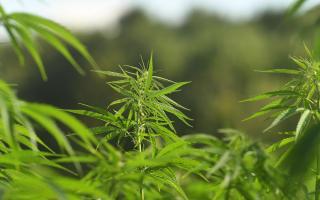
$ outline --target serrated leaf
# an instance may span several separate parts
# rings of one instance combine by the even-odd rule
[[[240,101],[241,102],[250,102],[257,101],[270,98],[270,97],[281,96],[300,96],[300,94],[294,91],[288,90],[279,90],[277,91],[267,92],[253,97],[251,98]]]
[[[157,157],[161,157],[171,153],[176,150],[185,146],[186,146],[187,143],[185,141],[181,140],[176,142],[175,142],[168,145],[161,149],[158,154]]]
[[[151,92],[150,97],[157,97],[172,93],[174,92],[181,87],[191,82],[178,82],[180,83],[176,83],[169,86],[161,90],[157,91],[155,91]]]
[[[34,30],[40,34],[38,35],[46,41],[59,52],[66,58],[77,71],[81,74],[85,74],[85,73],[78,63],[73,57],[66,46],[58,39],[54,36],[48,31],[44,28],[40,27],[34,27]]]
[[[290,108],[288,109],[287,109],[283,111],[278,115],[277,116],[273,121],[263,132],[267,132],[269,130],[273,128],[282,122],[286,119],[303,110],[305,109],[301,108]]]
[[[296,129],[296,139],[298,139],[301,133],[305,130],[306,130],[307,127],[310,121],[312,115],[310,114],[312,114],[310,110],[305,110],[301,115],[301,116],[298,122]]]
[[[9,15],[10,18],[15,20],[19,22],[23,22],[32,24],[37,26],[41,26],[48,29],[50,31],[62,39],[73,47],[83,55],[86,59],[93,67],[97,67],[97,65],[94,60],[88,52],[84,45],[75,37],[71,34],[69,30],[57,23],[51,20],[35,15],[27,13],[20,12],[16,12]]]
[[[147,74],[148,72],[146,81],[145,86],[145,91],[148,91],[150,87],[152,82],[153,72],[153,55],[151,54],[149,62],[149,64],[148,69]]]
[[[293,136],[291,137],[290,137],[280,140],[280,141],[273,144],[266,149],[267,152],[270,153],[271,153],[282,147],[291,143],[295,141],[295,137]]]

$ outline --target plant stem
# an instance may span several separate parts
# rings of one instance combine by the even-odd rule
[[[140,154],[142,151],[141,134],[139,130],[138,132],[138,140],[139,146],[138,144],[139,148],[138,146],[139,149]],[[140,186],[140,194],[141,200],[144,200],[144,191],[142,186]],[[143,178],[142,180],[142,185],[143,183]],[[141,172],[143,170],[142,168]]]
[[[137,131],[138,143],[138,147],[140,154],[143,150],[142,141],[142,135],[144,132],[144,117],[143,108],[140,101],[138,101],[138,105],[137,122],[137,127],[138,125]],[[143,186],[141,185],[140,188],[140,194],[141,200],[144,200],[144,193]],[[143,183],[143,178],[141,182],[141,183],[142,185]],[[144,169],[141,169],[141,173],[143,170]]]

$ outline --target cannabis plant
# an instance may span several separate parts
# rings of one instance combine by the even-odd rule
[[[179,137],[175,131],[173,121],[168,116],[176,117],[188,125],[190,120],[181,110],[188,110],[167,96],[175,92],[188,82],[177,83],[167,79],[154,75],[153,61],[151,56],[147,67],[142,63],[140,68],[132,66],[123,66],[119,67],[120,72],[100,71],[95,72],[105,75],[114,79],[106,83],[123,97],[112,102],[105,108],[98,107],[82,104],[85,109],[79,110],[68,110],[69,112],[93,118],[101,122],[101,126],[91,128],[98,138],[99,142],[97,149],[105,157],[92,165],[89,165],[90,171],[84,178],[91,185],[95,185],[114,199],[175,199],[179,197],[185,199],[258,199],[262,196],[266,198],[287,198],[283,191],[283,185],[284,175],[273,168],[264,151],[258,144],[250,142],[237,132],[221,140],[212,136],[201,134],[196,134],[183,137]],[[198,191],[193,191],[193,185],[199,185]],[[200,192],[204,194],[195,194]]]
[[[287,186],[288,175],[275,167],[270,157],[258,143],[254,142],[235,130],[223,130],[225,135],[221,138],[205,134],[194,134],[181,137],[176,131],[174,120],[179,120],[190,127],[191,120],[184,112],[189,110],[169,97],[189,82],[175,82],[155,75],[152,55],[146,66],[143,61],[139,67],[125,65],[120,67],[118,72],[94,70],[99,74],[108,78],[107,84],[117,92],[121,97],[104,108],[83,104],[83,109],[73,110],[62,110],[52,106],[24,101],[19,99],[10,84],[0,81],[0,198],[9,200],[24,199],[108,199],[242,199],[308,199],[311,193],[304,189],[305,185],[294,180],[296,188],[302,186],[304,192],[299,193]],[[301,67],[297,70],[279,69],[268,72],[288,73],[297,76],[280,90],[270,92],[248,100],[253,101],[271,97],[279,97],[250,118],[276,111],[275,119],[267,130],[272,129],[284,120],[295,114],[301,115],[295,131],[290,131],[291,136],[272,147],[273,150],[295,140],[295,145],[281,158],[279,166],[297,165],[294,158],[309,144],[308,152],[313,152],[317,143],[318,127],[307,129],[312,124],[318,123],[320,98],[319,81],[319,62],[311,58],[306,60],[293,59]],[[29,52],[39,70],[43,80],[47,80],[47,75],[33,35],[37,35],[61,53],[78,72],[83,71],[68,49],[69,46],[78,51],[93,67],[97,68],[96,64],[86,49],[67,29],[52,21],[29,13],[7,13],[0,5],[0,18],[20,62],[24,63],[24,51]],[[99,126],[88,128],[71,114],[89,117],[99,121]],[[319,197],[319,182],[317,177],[316,182],[315,196]],[[292,168],[292,173],[302,169]],[[305,158],[310,164],[312,159]],[[48,138],[53,141],[47,143]]]
[[[0,195],[0,199],[78,199],[84,196],[99,197],[106,196],[94,188],[83,183],[77,176],[81,174],[83,170],[80,163],[84,158],[77,154],[70,140],[67,136],[67,132],[73,133],[72,137],[85,147],[83,151],[91,152],[91,154],[95,154],[94,146],[97,144],[97,140],[88,128],[75,118],[69,114],[59,109],[49,105],[27,102],[19,99],[10,85],[0,80],[0,168],[1,166]],[[90,62],[95,63],[83,45],[66,29],[60,25],[50,20],[34,15],[26,13],[6,13],[2,6],[0,6],[0,14],[1,24],[7,32],[12,45],[22,65],[24,62],[23,46],[28,51],[38,67],[43,79],[47,79],[42,59],[34,41],[33,34],[36,33],[60,52],[78,71],[82,71],[80,67],[75,60],[63,42],[68,43],[77,50]],[[50,145],[43,139],[52,138],[54,145]],[[63,174],[69,174],[65,177]]]
[[[273,73],[290,75],[292,78],[278,90],[264,93],[244,101],[254,101],[266,99],[272,99],[269,103],[262,107],[259,111],[246,119],[251,119],[259,116],[268,115],[272,120],[271,124],[263,131],[268,131],[272,130],[289,118],[297,119],[295,127],[289,130],[281,130],[280,134],[285,136],[281,140],[271,145],[268,149],[271,152],[283,147],[289,146],[288,150],[282,156],[279,160],[278,166],[285,166],[287,171],[292,176],[296,176],[304,174],[312,169],[315,181],[315,188],[310,190],[310,194],[314,194],[315,199],[320,199],[318,173],[319,175],[319,143],[317,126],[320,118],[320,75],[320,63],[306,47],[309,58],[296,58],[292,57],[292,59],[297,66],[295,69],[277,69],[261,71],[267,73]],[[313,160],[317,160],[315,165],[313,165]],[[307,180],[306,184],[309,185]]]

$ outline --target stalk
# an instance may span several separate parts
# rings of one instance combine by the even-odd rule
[[[138,149],[140,153],[143,151],[142,140],[142,135],[144,132],[144,114],[142,105],[140,99],[138,102],[137,125],[138,127],[137,129],[138,145]],[[144,200],[144,191],[142,186],[140,186],[140,194],[141,200]],[[143,169],[141,169],[142,174],[143,173]],[[143,184],[143,179],[142,182]]]
[[[138,141],[139,145],[138,146],[140,154],[142,151],[141,136],[141,135],[138,131]],[[140,186],[140,194],[141,200],[144,200],[144,191],[142,186]],[[142,182],[143,184],[143,179]]]

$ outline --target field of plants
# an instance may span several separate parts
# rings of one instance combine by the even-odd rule
[[[260,108],[249,116],[243,117],[243,121],[253,120],[258,117],[264,117],[268,123],[268,127],[259,127],[264,132],[270,132],[277,135],[276,140],[269,145],[253,139],[248,134],[236,129],[226,128],[219,129],[217,134],[192,132],[194,119],[188,116],[189,109],[181,97],[176,100],[175,95],[196,83],[185,81],[175,81],[164,77],[156,64],[156,49],[146,57],[140,57],[138,65],[121,65],[113,70],[104,70],[78,38],[63,26],[51,20],[32,13],[18,12],[8,12],[0,5],[1,25],[7,33],[13,51],[20,65],[27,65],[32,59],[32,65],[37,67],[37,76],[41,77],[43,84],[50,82],[50,72],[45,63],[46,57],[39,51],[38,44],[43,43],[50,46],[64,57],[74,74],[86,74],[87,70],[80,64],[79,57],[91,66],[91,72],[103,83],[103,87],[111,89],[116,93],[104,107],[81,102],[79,109],[64,109],[51,105],[23,100],[18,97],[19,86],[14,83],[0,80],[0,199],[9,200],[67,200],[71,199],[104,200],[147,200],[151,199],[204,200],[291,200],[300,199],[320,200],[320,49],[317,35],[313,45],[302,45],[304,50],[303,56],[289,56],[295,67],[271,67],[258,70],[256,76],[262,76],[270,74],[281,77],[282,86],[255,96],[237,100],[244,106],[252,105],[256,102],[262,102]],[[283,21],[294,20],[305,0],[297,0],[287,11]],[[189,133],[180,133],[186,126]]]

